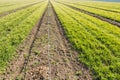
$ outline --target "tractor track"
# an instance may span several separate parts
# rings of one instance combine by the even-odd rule
[[[18,8],[8,11],[7,11],[0,13],[0,18],[4,17],[10,14],[18,11],[32,6],[42,2],[43,2],[45,1],[41,1],[39,2],[38,2],[31,4]]]
[[[42,17],[38,22],[31,32],[27,39],[25,41],[20,47],[17,52],[18,52],[19,56],[18,57],[11,65],[7,71],[9,71],[2,76],[2,78],[4,80],[16,79],[23,80],[92,80],[91,73],[90,75],[90,70],[86,68],[83,64],[78,61],[78,53],[70,47],[70,44],[65,36],[65,34],[64,30],[61,25],[59,21],[55,11],[51,3],[50,1]],[[9,72],[9,74],[7,73]]]
[[[69,7],[73,9],[81,12],[94,17],[106,22],[110,23],[110,24],[120,27],[120,22],[107,18],[96,14],[90,12],[82,9],[78,8],[75,7],[61,2],[55,1],[56,2],[64,5]]]

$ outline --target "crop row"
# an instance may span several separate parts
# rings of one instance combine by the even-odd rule
[[[29,5],[36,2],[37,1],[30,2],[32,1],[26,2],[25,1],[21,2],[23,1],[15,2],[12,3],[8,1],[9,2],[4,3],[0,3],[1,7],[0,5],[0,13],[1,13],[12,10],[25,6]],[[0,2],[1,2],[1,1],[0,0]]]
[[[41,17],[46,7],[47,3],[46,0],[44,3],[40,3],[26,9],[22,10],[21,10],[12,14],[8,15],[5,17],[0,19],[0,25],[1,23],[0,28],[1,26],[0,31],[0,37],[1,35],[0,42],[0,74],[5,69],[8,63],[8,61],[10,61],[13,57],[15,54],[15,52],[17,48],[19,45],[20,44],[24,41],[27,36],[32,28],[40,17]]]
[[[57,12],[58,17],[65,31],[67,36],[73,47],[75,49],[79,52],[79,60],[90,68],[94,76],[94,79],[101,80],[119,80],[120,78],[120,69],[119,71],[120,65],[120,48],[119,50],[120,42],[120,29],[117,27],[100,20],[90,16],[83,13],[81,13],[66,6],[58,3],[55,3],[53,2],[54,7],[56,12]]]
[[[81,4],[77,4],[76,2],[76,5],[81,6],[88,7],[99,10],[108,11],[109,12],[120,13],[119,8],[118,10],[114,9],[110,10],[112,9],[106,8],[102,8],[91,5]]]
[[[101,8],[111,10],[120,12],[120,8],[119,10],[120,6],[120,3],[107,2],[88,2],[86,3],[87,2],[83,3],[83,4],[92,6]],[[81,4],[81,3],[80,2],[80,4]],[[112,5],[112,6],[111,7],[111,5]]]
[[[96,6],[92,4],[92,5],[83,4],[79,3],[81,4],[76,4],[79,5],[89,7],[100,10],[110,11],[111,12],[120,13],[119,7],[117,10],[114,6],[112,9],[108,7],[109,8]]]
[[[75,3],[66,3],[64,4],[70,5],[77,8],[90,12],[94,14],[96,14],[102,16],[106,18],[120,22],[120,17],[117,16],[120,16],[120,13],[111,12],[107,11],[94,8],[84,6],[73,4]],[[62,3],[63,3],[63,2],[62,1]]]
[[[0,30],[1,34],[0,35],[2,37],[6,36],[16,28],[18,28],[16,26],[20,24],[22,22],[28,17],[37,9],[43,4],[45,3],[41,3],[36,5],[35,5],[26,9],[16,12],[12,14],[8,15],[0,20],[1,25],[0,26],[1,27]],[[25,13],[24,14],[24,12],[25,12]],[[18,17],[15,17],[16,16]],[[4,30],[4,31],[3,32],[3,30]]]
[[[98,1],[100,2],[96,1],[79,1],[81,2],[69,1],[70,2],[67,1],[65,2],[72,3],[73,3],[77,5],[89,6],[90,7],[96,8],[109,10],[115,12],[120,12],[120,8],[119,10],[120,6],[120,3],[108,2],[102,2]],[[111,5],[112,5],[112,6],[111,7]]]

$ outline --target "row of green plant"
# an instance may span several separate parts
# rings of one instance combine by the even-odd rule
[[[0,73],[2,73],[5,69],[6,68],[8,63],[16,54],[16,50],[18,46],[22,43],[30,32],[30,31],[42,15],[45,10],[45,9],[47,5],[47,1],[43,2],[45,3],[40,3],[38,4],[23,10],[16,12],[5,17],[0,19],[0,37],[1,35],[0,42]]]
[[[42,5],[45,3],[39,3],[41,4],[37,4],[33,6],[29,7],[26,9],[21,10],[12,14],[5,16],[7,17],[1,18],[0,23],[0,32],[1,32],[0,36],[2,37],[6,36],[13,31],[16,30],[17,27],[15,27],[19,25],[28,17],[37,9]],[[16,16],[18,17],[15,17]]]
[[[0,3],[0,8],[10,6],[14,5],[15,4],[9,3]]]
[[[120,7],[120,3],[111,2],[107,2],[97,1],[69,1],[71,0],[68,1],[66,0],[66,2],[71,3],[77,4],[78,5],[82,5],[89,6],[97,8],[106,9],[108,10],[120,12],[120,8],[119,10]],[[112,6],[111,7],[111,5],[112,5]]]
[[[35,2],[39,2],[37,0],[33,0],[33,1],[32,0],[29,0],[29,1],[18,1],[16,0],[16,1],[10,1],[8,0],[8,1],[6,0],[6,1],[1,3],[1,1],[0,1],[0,4],[1,6],[0,6],[0,13],[6,12],[5,11],[15,10],[13,10],[20,7],[23,7],[23,6],[29,5],[35,3]],[[41,1],[42,1],[42,0]],[[40,2],[40,1],[39,1]]]
[[[77,8],[85,10],[94,14],[96,14],[110,19],[120,22],[120,16],[119,18],[120,14],[120,13],[117,13],[103,10],[93,8],[79,5],[77,5],[73,3],[69,3],[65,2],[67,3],[63,2],[62,3],[68,4],[66,5],[70,5]]]
[[[120,8],[119,10],[120,6],[120,2],[119,4],[117,3],[111,3],[107,2],[109,3],[105,2],[107,3],[103,2],[88,2],[90,3],[86,2],[82,3],[83,2],[80,2],[76,4],[79,4],[93,7],[98,8],[109,10],[113,11],[120,12]],[[111,5],[112,5],[112,6],[111,7]]]
[[[120,44],[120,29],[117,27],[109,24],[100,20],[85,14],[79,12],[64,5],[56,3],[53,2],[54,7],[56,12],[57,12],[58,17],[65,31],[65,33],[71,43],[72,47],[78,51],[79,53],[79,58],[80,62],[84,63],[92,72],[93,76],[94,79],[99,80],[119,80],[120,78],[120,69],[119,71],[120,65],[120,48],[119,50]]]

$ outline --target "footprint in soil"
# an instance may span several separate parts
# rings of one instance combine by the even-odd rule
[[[28,72],[27,76],[26,77],[29,77],[27,79],[30,79],[31,80],[31,78],[32,78],[32,80],[46,80],[48,78],[48,71],[49,71],[49,68],[44,66],[39,66],[39,67],[33,69],[32,71]],[[32,77],[30,78],[30,77]]]
[[[33,76],[33,80],[45,80],[45,78],[41,75],[40,74],[38,78],[38,74],[35,76]]]

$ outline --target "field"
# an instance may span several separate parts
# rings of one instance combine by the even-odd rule
[[[0,0],[0,58],[0,80],[58,80],[120,80],[120,2],[110,2],[78,0],[65,0],[67,1],[61,0],[21,0],[22,1],[14,0],[8,0],[2,1]]]

